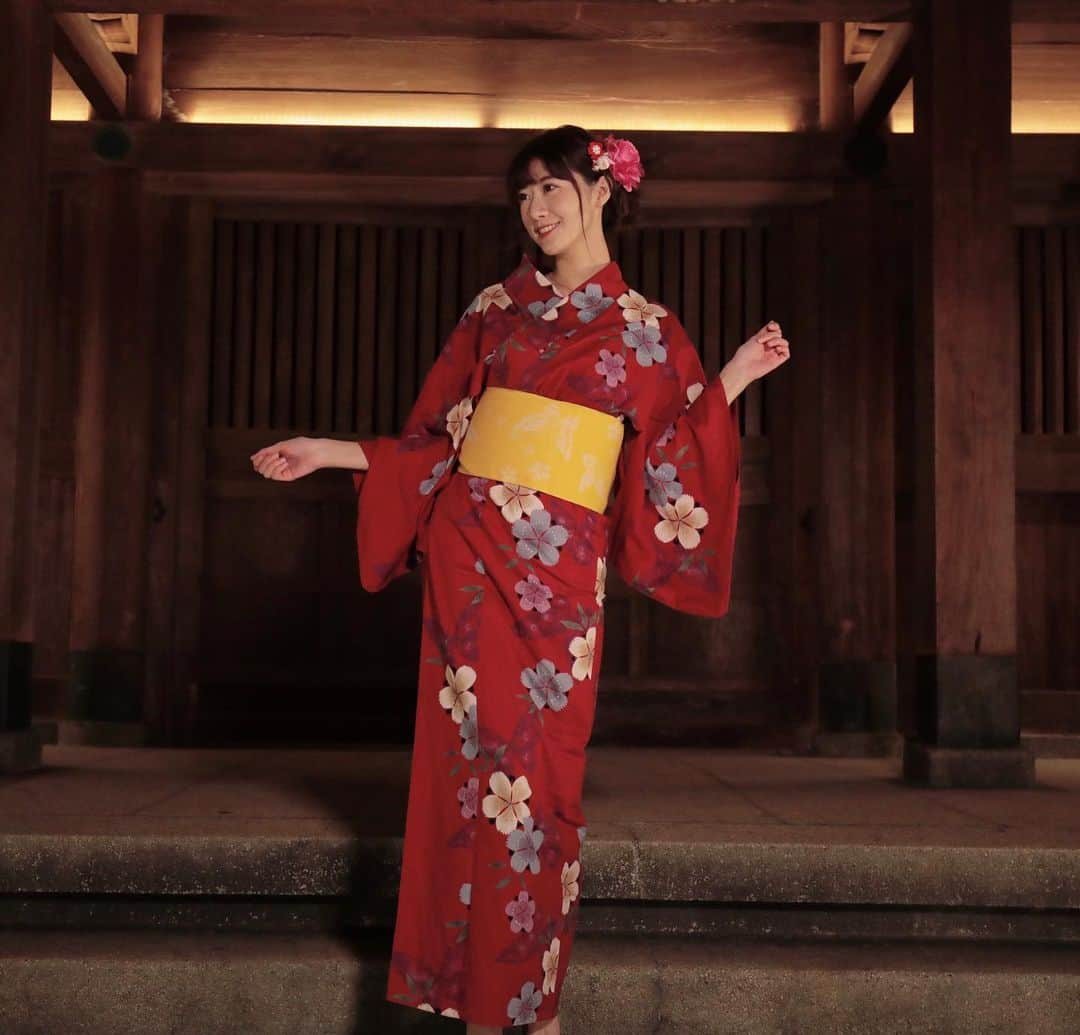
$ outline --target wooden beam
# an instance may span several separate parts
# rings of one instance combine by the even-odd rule
[[[147,170],[181,173],[334,174],[344,176],[499,177],[517,149],[536,134],[532,130],[487,129],[224,125],[160,123],[128,123],[124,128],[132,143],[124,163]],[[827,180],[844,173],[840,137],[822,133],[735,133],[631,131],[599,126],[596,131],[629,135],[639,149],[650,181],[786,181]],[[51,169],[59,173],[89,172],[102,166],[94,147],[101,128],[90,123],[53,123],[50,132]],[[424,155],[438,154],[438,163],[427,162]]]
[[[912,20],[912,0],[728,0],[710,3],[661,4],[650,0],[519,0],[446,0],[435,6],[427,0],[399,0],[391,5],[370,0],[307,0],[301,5],[292,0],[126,0],[125,9],[134,13],[181,14],[243,19],[345,34],[380,35],[390,22],[412,29],[409,35],[497,35],[496,28],[512,26],[545,36],[561,37],[568,26],[579,25],[626,38],[620,26],[648,20],[658,25],[673,21],[702,27],[749,23],[892,22]],[[1080,22],[1080,5],[1073,0],[1013,0],[1013,22]],[[109,12],[116,10],[115,0],[44,0],[52,11]]]
[[[873,132],[886,120],[891,109],[911,78],[912,70],[912,26],[907,23],[899,23],[890,27],[881,38],[855,84],[854,91],[854,119],[856,132]]]
[[[852,117],[852,92],[848,81],[845,60],[845,27],[843,23],[830,22],[821,24],[819,28],[819,123],[821,129],[839,131],[850,125]]]
[[[162,110],[164,14],[147,14],[139,17],[138,26],[138,44],[131,89],[131,118],[159,122]]]
[[[85,14],[59,13],[54,16],[55,28],[53,44],[55,54],[98,114],[108,119],[123,119],[126,113],[127,81],[126,75],[105,43],[92,21]]]

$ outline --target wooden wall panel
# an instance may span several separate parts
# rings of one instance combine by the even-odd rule
[[[1021,386],[1020,429],[1027,434],[1080,434],[1080,408],[1080,226],[1045,225],[1020,227],[1018,231],[1018,270]]]
[[[397,433],[442,342],[475,292],[509,272],[495,267],[501,250],[490,246],[494,217],[484,212],[476,219],[458,226],[319,224],[287,221],[218,219],[215,226],[214,325],[210,421],[213,427],[327,430],[342,434]],[[714,376],[744,340],[764,323],[765,253],[763,227],[649,227],[624,229],[613,248],[630,286],[659,301],[678,316],[701,353],[707,375]],[[765,435],[761,401],[768,385],[756,384],[744,396],[746,434]]]
[[[500,250],[484,246],[505,222],[495,211],[356,214],[345,209],[231,203],[185,207],[180,200],[170,234],[192,234],[185,276],[173,282],[163,312],[184,315],[168,348],[189,350],[183,400],[176,405],[181,454],[164,483],[184,496],[176,530],[175,615],[182,671],[172,684],[181,696],[201,684],[203,713],[213,712],[215,687],[249,688],[248,709],[260,708],[259,689],[277,680],[286,706],[291,687],[401,686],[415,675],[419,608],[417,585],[409,578],[373,598],[356,587],[352,489],[338,472],[325,472],[288,489],[252,477],[246,456],[261,444],[294,434],[396,434],[441,343],[476,290],[507,272]],[[1080,688],[1074,635],[1080,567],[1076,551],[1076,440],[1080,433],[1080,226],[1017,228],[1018,292],[1017,356],[1023,400],[1018,545],[1022,579],[1020,657],[1026,721],[1059,715]],[[615,688],[657,685],[719,688],[758,700],[770,692],[767,660],[777,641],[770,627],[776,581],[771,574],[768,383],[755,386],[740,401],[744,434],[744,495],[733,611],[726,623],[694,622],[613,586],[604,677]],[[812,329],[814,285],[798,284],[799,270],[777,271],[776,237],[764,216],[730,223],[645,224],[621,233],[614,252],[630,285],[675,311],[701,351],[706,373],[713,376],[750,332],[795,304]],[[302,586],[233,566],[239,529],[246,529],[256,551],[296,524],[318,576]],[[59,353],[70,367],[79,316],[67,270],[76,270],[79,244],[71,218],[50,224],[50,264]],[[290,598],[300,590],[316,620],[309,647],[267,667],[260,658],[259,630],[270,636],[290,614]],[[44,410],[53,425],[41,454],[52,479],[70,479],[70,419],[76,401],[59,385]],[[65,591],[53,584],[41,588],[39,678],[62,680],[63,630],[41,610],[65,605]],[[206,629],[228,630],[239,605],[258,594],[260,626],[248,630],[245,651],[226,635],[207,638]],[[71,516],[66,480],[38,500],[43,522],[60,536]],[[905,458],[898,456],[898,541],[907,533]],[[205,472],[199,445],[187,441],[192,420],[202,420],[206,441]],[[903,322],[908,291],[897,285],[895,306],[881,317]],[[789,379],[806,375],[796,326]],[[40,567],[46,583],[64,578],[63,557]],[[362,653],[357,655],[357,630],[379,630]],[[157,374],[157,392],[175,391],[175,378]],[[191,702],[182,699],[160,708],[183,712]]]

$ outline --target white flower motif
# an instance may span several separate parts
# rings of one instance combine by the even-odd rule
[[[668,315],[666,310],[657,304],[649,303],[646,298],[636,291],[631,289],[618,297],[617,302],[622,308],[622,314],[627,323],[640,322],[648,326],[659,327],[659,318]]]
[[[702,393],[704,386],[701,382],[696,382],[688,386],[687,391],[687,402],[686,407],[689,408]]]
[[[575,860],[571,863],[564,863],[561,876],[563,900],[562,905],[562,915],[569,913],[570,903],[579,896],[579,885],[578,880],[580,873],[580,860]]]
[[[607,566],[605,557],[597,557],[597,568],[594,589],[597,605],[602,606],[606,594],[605,593]]]
[[[508,834],[517,827],[518,823],[532,814],[526,802],[531,795],[531,788],[525,775],[521,775],[511,784],[508,775],[501,771],[495,771],[490,775],[489,784],[492,793],[485,796],[482,803],[482,811],[487,818],[495,818],[497,830],[501,833]]]
[[[545,995],[554,992],[556,983],[560,951],[560,941],[559,937],[554,937],[548,950],[544,952],[542,960],[544,975],[542,990]]]
[[[664,519],[655,525],[654,533],[661,542],[669,543],[678,537],[679,542],[685,549],[692,549],[699,545],[701,537],[698,530],[704,527],[708,521],[707,511],[702,507],[696,507],[692,496],[684,493],[671,503],[655,507]]]
[[[447,433],[451,435],[455,451],[466,434],[469,423],[469,418],[473,411],[472,401],[470,397],[464,397],[447,413],[446,422]]]
[[[539,286],[552,286],[552,283],[538,268],[535,272],[535,278]]]
[[[488,286],[482,290],[476,297],[471,308],[474,311],[486,312],[490,305],[494,304],[505,310],[511,303],[511,299],[501,283]]]
[[[575,659],[572,668],[572,675],[580,681],[592,676],[597,629],[595,625],[589,627],[584,637],[579,636],[573,638],[569,646],[569,651]]]
[[[543,504],[535,494],[535,490],[529,487],[514,483],[503,483],[493,484],[489,490],[489,496],[501,508],[501,512],[506,521],[513,522],[519,520],[522,516],[543,508]]]
[[[450,710],[454,722],[460,724],[470,709],[478,701],[475,695],[469,688],[475,684],[477,673],[471,666],[463,665],[455,673],[449,664],[445,671],[447,683],[439,692],[439,702],[442,707]]]
[[[460,1019],[459,1013],[453,1008],[449,1007],[441,1011],[439,1015]],[[419,1004],[417,1008],[423,1011],[435,1013],[434,1007],[430,1004],[425,1002],[426,1003]]]

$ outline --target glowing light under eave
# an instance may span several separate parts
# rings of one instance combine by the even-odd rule
[[[51,95],[50,119],[54,121],[87,121],[90,116],[90,104],[82,94],[71,91],[54,90]]]
[[[175,98],[186,121],[198,123],[357,126],[541,129],[567,122],[589,125],[606,125],[617,119],[619,127],[628,130],[682,130],[787,132],[797,129],[796,113],[778,105],[664,102],[643,106],[613,105],[607,101],[587,101],[531,103],[455,97],[411,98],[406,108],[398,97],[367,96],[362,100],[347,95],[321,99],[318,109],[303,94],[275,94],[272,106],[264,96],[241,98],[204,94],[191,98],[177,92]]]
[[[320,98],[317,108],[304,92],[275,93],[273,105],[267,102],[267,94],[252,92],[238,99],[236,91],[206,92],[186,97],[179,91],[179,110],[184,121],[209,124],[451,128],[486,128],[540,130],[569,121],[591,127],[616,124],[624,130],[734,132],[797,132],[800,128],[796,113],[779,105],[753,102],[657,103],[639,106],[615,105],[603,100],[532,103],[451,96],[410,98],[406,108],[399,97],[365,95],[363,102],[347,94]],[[1029,101],[1014,102],[1011,128],[1014,134],[1080,134],[1080,101]],[[77,90],[53,90],[50,113],[52,121],[86,121],[90,115],[89,103]],[[903,96],[891,112],[891,130],[899,135],[914,133],[913,106]]]

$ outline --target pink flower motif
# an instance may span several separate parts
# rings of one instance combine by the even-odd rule
[[[547,586],[534,574],[529,574],[527,579],[521,580],[515,584],[515,591],[521,596],[520,605],[526,611],[534,609],[541,613],[545,612],[551,607],[550,600],[554,592]]]
[[[510,901],[505,908],[505,912],[511,919],[510,929],[514,934],[521,931],[532,932],[536,905],[535,900],[530,898],[527,891],[522,890],[515,899]]]
[[[605,142],[607,154],[611,157],[611,172],[614,178],[628,191],[632,191],[640,184],[644,171],[638,150],[629,140],[608,135]]]
[[[468,780],[466,784],[458,789],[457,796],[462,805],[461,814],[464,818],[471,818],[477,815],[479,795],[479,778],[473,777]]]
[[[619,383],[626,380],[625,359],[621,354],[612,354],[608,349],[601,349],[599,355],[601,360],[595,364],[594,369],[605,378],[608,387],[614,387]]]

